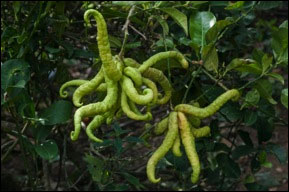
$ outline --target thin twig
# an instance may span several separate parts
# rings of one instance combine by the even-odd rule
[[[188,87],[186,91],[182,100],[182,103],[184,103],[187,97],[187,95],[196,77],[200,71],[201,67],[201,65],[197,70],[195,75],[192,77]]]
[[[130,24],[129,27],[132,29],[141,36],[143,36],[141,37],[145,40],[147,40],[146,36],[135,28]]]
[[[130,23],[130,18],[134,11],[135,7],[135,5],[133,5],[130,9],[130,10],[125,23],[122,29],[123,32],[124,30],[124,38],[121,49],[119,54],[120,58],[123,58],[124,53],[125,45],[127,41],[128,35],[129,34],[128,31],[128,27]]]
[[[1,165],[7,157],[10,152],[12,151],[17,144],[19,140],[19,138],[17,138],[14,142],[9,148],[6,152],[2,157],[1,160]],[[28,123],[27,121],[21,131],[21,134],[23,134],[26,129],[28,125]]]
[[[224,84],[212,76],[209,72],[202,68],[202,70],[208,77],[214,81],[222,88],[227,91],[229,90]]]
[[[44,160],[42,160],[43,167],[43,171],[44,177],[43,175],[44,182],[44,186],[46,191],[51,191],[52,189],[50,179],[48,165],[47,160],[42,159]]]

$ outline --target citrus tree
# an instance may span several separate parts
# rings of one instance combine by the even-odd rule
[[[279,1],[183,1],[167,1],[57,2],[12,2],[4,1],[1,6],[1,179],[1,189],[48,190],[266,190],[281,185],[286,173],[275,178],[273,170],[277,167],[287,164],[287,150],[278,140],[278,135],[287,134],[284,130],[288,125],[288,3]]]

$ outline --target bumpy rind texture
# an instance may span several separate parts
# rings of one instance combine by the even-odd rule
[[[125,91],[126,94],[129,98],[131,100],[137,104],[142,105],[146,105],[150,103],[153,99],[153,91],[150,89],[144,89],[143,94],[144,95],[139,94],[134,85],[132,80],[129,78],[125,76],[124,75],[121,79],[121,83],[122,91]]]
[[[107,84],[107,94],[104,100],[100,102],[88,104],[88,105],[83,106],[76,110],[74,117],[74,128],[75,130],[71,132],[71,138],[73,141],[77,140],[81,129],[81,121],[83,117],[90,117],[106,112],[114,106],[116,105],[118,96],[118,89],[117,82],[113,81],[107,77],[107,76],[104,71],[105,80]]]
[[[157,183],[161,180],[160,178],[156,179],[155,176],[155,168],[159,160],[163,158],[165,155],[170,149],[172,147],[178,132],[177,133],[178,129],[177,122],[178,121],[176,112],[171,112],[169,116],[169,126],[167,134],[161,145],[153,154],[149,160],[147,164],[147,175],[149,180],[153,183]]]
[[[66,87],[76,86],[80,86],[88,82],[88,80],[83,80],[79,79],[77,80],[72,80],[65,83],[60,87],[59,93],[62,98],[66,98],[68,96],[68,92],[64,90],[68,88]]]
[[[127,96],[125,92],[123,91],[122,90],[121,97],[121,106],[124,113],[130,118],[136,120],[151,120],[152,118],[152,114],[149,112],[148,112],[145,114],[140,114],[137,112],[135,112],[133,111],[134,109],[136,111],[136,108],[131,109],[129,105],[127,100]]]
[[[193,171],[191,178],[192,183],[196,183],[198,181],[200,172],[200,163],[198,155],[196,151],[195,144],[195,140],[193,134],[191,133],[189,125],[186,117],[182,112],[178,112],[179,125],[180,133],[183,145],[184,145],[185,151],[189,161],[192,167]]]
[[[85,11],[84,17],[84,21],[88,24],[86,25],[91,26],[89,19],[90,16],[94,16],[94,17],[96,21],[98,30],[97,31],[97,40],[100,58],[101,58],[103,66],[104,66],[104,70],[107,74],[110,79],[114,81],[118,81],[121,77],[122,75],[122,71],[117,68],[115,62],[112,57],[110,48],[110,44],[109,42],[107,28],[106,23],[102,15],[97,11],[93,9],[92,9]]]
[[[187,104],[180,104],[175,107],[175,111],[178,111],[183,112],[187,114],[192,115],[195,117],[202,118],[200,119],[205,118],[210,116],[217,112],[227,101],[231,99],[234,101],[238,100],[238,99],[240,95],[239,91],[237,89],[233,89],[227,91],[221,95],[208,106],[204,108],[200,108]]]

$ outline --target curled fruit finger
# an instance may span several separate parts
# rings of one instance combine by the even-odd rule
[[[125,92],[130,99],[137,104],[142,105],[146,105],[150,103],[153,99],[153,91],[150,89],[146,89],[143,91],[143,95],[140,95],[137,91],[133,84],[132,80],[125,76],[123,76],[121,80],[121,86],[123,91],[125,91]]]
[[[200,172],[200,164],[198,155],[196,151],[195,144],[195,140],[190,130],[189,124],[186,117],[185,116],[182,112],[178,112],[179,125],[180,133],[183,145],[184,145],[185,151],[192,167],[193,171],[191,178],[192,183],[196,183],[198,181]]]
[[[83,80],[79,79],[77,80],[72,80],[67,82],[62,85],[59,91],[59,93],[62,98],[66,98],[68,96],[68,92],[64,90],[68,87],[73,86],[82,86],[80,85],[84,84],[88,82],[88,80]]]
[[[195,138],[199,138],[209,136],[210,134],[210,128],[209,126],[205,126],[200,128],[194,128],[192,125],[191,127],[191,131]]]
[[[175,110],[178,111],[188,114],[192,115],[199,118],[205,118],[212,115],[220,109],[227,101],[231,99],[234,101],[235,101],[239,98],[240,94],[238,90],[237,89],[233,89],[227,91],[221,95],[216,99],[211,104],[204,108],[200,108],[187,104],[180,104],[175,107]]]
[[[104,141],[96,137],[93,133],[93,131],[99,127],[100,127],[100,126],[105,120],[105,118],[101,115],[96,115],[93,119],[88,125],[86,129],[87,136],[91,139],[96,142],[99,142],[100,143]]]
[[[178,132],[177,119],[177,113],[175,112],[171,112],[169,116],[169,125],[167,135],[166,135],[164,140],[161,145],[153,154],[149,160],[147,164],[147,175],[149,180],[153,183],[157,183],[161,180],[160,178],[156,179],[155,176],[155,168],[159,160],[165,156],[165,155],[170,149],[172,147]]]
[[[161,120],[161,121],[157,123],[154,129],[154,134],[156,135],[160,135],[165,132],[168,127],[169,119],[169,117],[167,117]]]
[[[130,107],[128,103],[126,93],[123,91],[122,90],[121,97],[121,106],[124,113],[130,118],[136,120],[151,120],[152,118],[152,116],[150,112],[148,112],[145,114],[140,114],[136,113],[130,109]]]
[[[142,75],[145,77],[150,79],[155,82],[160,84],[160,85],[164,91],[164,96],[160,98],[158,98],[156,103],[159,104],[163,104],[167,103],[171,96],[172,92],[172,87],[169,81],[162,71],[151,67],[144,71]],[[137,62],[134,60],[130,58],[125,58],[124,61],[125,65],[130,66],[135,68],[139,68],[141,65]]]
[[[88,26],[91,26],[89,19],[91,15],[95,18],[97,25],[98,30],[97,31],[97,40],[99,52],[99,55],[101,59],[103,64],[104,70],[107,74],[110,79],[114,81],[118,81],[121,77],[122,75],[122,71],[118,68],[116,67],[117,65],[115,61],[112,57],[111,52],[108,36],[106,23],[102,15],[97,11],[93,9],[90,9],[85,12],[84,16],[84,20]]]
[[[136,86],[139,87],[142,85],[142,78],[141,74],[136,68],[130,67],[125,67],[124,70],[124,74],[132,79]]]
[[[170,58],[174,58],[178,60],[178,61],[185,69],[188,68],[188,63],[182,54],[176,51],[168,51],[166,52],[162,52],[158,53],[151,57],[142,64],[138,69],[141,73],[142,73],[148,69],[150,67],[159,61],[165,59]]]
[[[173,154],[178,157],[182,156],[182,153],[180,149],[181,142],[180,139],[179,130],[178,133],[175,139],[172,149]]]
[[[153,94],[153,98],[151,104],[152,105],[156,104],[158,99],[158,92],[156,84],[152,81],[150,79],[146,78],[143,77],[142,80],[145,85],[150,89],[152,90]]]
[[[75,130],[71,132],[71,138],[73,141],[77,139],[81,129],[81,121],[83,117],[89,117],[94,116],[98,114],[107,112],[110,109],[117,103],[118,92],[118,88],[117,83],[109,79],[108,79],[105,74],[105,77],[107,85],[107,94],[105,98],[102,102],[93,103],[83,106],[76,110],[74,117],[74,128]]]
[[[81,101],[82,97],[94,91],[101,83],[104,79],[104,77],[102,69],[100,69],[100,70],[96,76],[92,79],[86,83],[83,84],[76,89],[73,95],[73,102],[76,107],[79,107],[83,105],[83,103]]]

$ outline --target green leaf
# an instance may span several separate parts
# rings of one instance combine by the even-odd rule
[[[206,41],[206,35],[207,31],[215,25],[216,21],[216,19],[214,15],[210,12],[198,12],[193,14],[192,14],[190,18],[189,30],[190,36],[193,42],[199,46],[203,47],[207,44]]]
[[[40,142],[44,141],[49,135],[50,134],[53,127],[51,126],[44,126],[40,124],[38,124],[38,126],[34,128],[33,133],[34,136],[37,141]]]
[[[20,105],[18,108],[18,112],[21,116],[23,118],[28,118],[26,117],[33,118],[35,117],[35,106],[34,102],[30,101],[26,101],[28,102],[25,102],[21,104]]]
[[[18,21],[18,19],[17,15],[19,11],[21,6],[21,2],[19,1],[14,1],[13,4],[14,13],[15,17],[15,20]]]
[[[168,35],[169,31],[169,27],[166,21],[167,20],[165,20],[160,16],[156,16],[158,15],[154,16],[154,18],[156,18],[159,23],[162,27],[164,35]]]
[[[204,65],[205,69],[209,71],[213,71],[217,73],[219,61],[217,52],[215,47],[213,43],[211,43],[207,45],[202,49],[202,58]]]
[[[137,42],[127,43],[125,46],[126,49],[134,49],[141,46],[141,42],[139,41]]]
[[[85,154],[84,161],[88,162],[87,163],[88,170],[90,173],[92,177],[93,181],[100,183],[104,175],[105,171],[105,162],[101,159],[88,154]]]
[[[245,101],[241,107],[242,110],[245,107],[252,106],[256,105],[259,101],[260,99],[260,95],[257,89],[254,88],[248,92],[247,93],[245,97]]]
[[[116,7],[110,6],[111,7],[107,6],[103,6],[102,8],[103,12],[102,13],[103,17],[107,19],[112,18],[121,18],[126,19],[128,15],[129,11],[126,12],[126,13],[119,11],[117,11],[119,10],[114,8]],[[145,26],[146,24],[146,23],[134,16],[133,15],[130,19],[132,23],[135,23],[141,26]]]
[[[282,5],[282,1],[259,1],[257,5],[256,4],[256,9],[265,10],[267,10],[278,7]]]
[[[280,183],[274,173],[274,175],[270,174],[273,172],[269,172],[269,171],[267,172],[260,172],[255,174],[256,180],[259,183],[264,187],[272,187],[276,186],[274,187],[280,186]],[[261,190],[264,191],[269,191],[267,190]]]
[[[271,139],[274,128],[271,120],[270,122],[267,118],[263,117],[261,118],[259,118],[254,125],[258,132],[258,141],[260,144],[267,141]]]
[[[5,62],[1,65],[1,90],[2,88],[5,92],[8,87],[24,87],[25,84],[29,81],[30,77],[29,64],[23,60],[17,59],[13,59]]]
[[[10,26],[5,28],[4,29],[4,30],[1,35],[1,45],[2,45],[6,42],[11,40],[9,39],[15,38],[17,35],[17,30]]]
[[[55,48],[47,46],[45,46],[45,50],[52,54],[59,53],[60,51],[60,49],[59,48]]]
[[[288,88],[284,89],[283,89],[281,93],[281,102],[283,105],[284,106],[288,109]]]
[[[255,105],[259,102],[260,98],[260,94],[259,94],[258,90],[253,88],[253,89],[248,92],[247,93],[245,97],[245,101],[251,104]]]
[[[121,48],[122,44],[121,40],[118,38],[114,36],[110,35],[108,36],[111,47]]]
[[[70,118],[72,110],[72,106],[71,102],[66,101],[62,100],[58,100],[60,101],[57,101],[47,108],[40,113],[40,117],[44,119],[45,123],[45,125],[52,125],[64,123]]]
[[[250,126],[254,124],[257,120],[258,115],[257,112],[249,110],[247,110],[244,114],[244,121],[245,125]]]
[[[234,23],[233,19],[228,17],[224,20],[220,20],[216,22],[214,26],[207,31],[206,36],[206,42],[209,43],[213,42],[213,41],[217,40],[217,38],[220,32],[227,26],[233,23]]]
[[[259,161],[257,160],[256,155],[251,161],[251,166],[250,164],[251,170],[254,174],[255,173],[259,171],[261,167],[261,165]]]
[[[140,182],[138,178],[128,173],[124,172],[122,173],[121,173],[125,178],[127,181],[133,185],[139,190],[142,188],[145,189],[145,188]]]
[[[242,130],[238,130],[238,134],[246,145],[249,146],[253,147],[254,146],[252,141],[250,137],[250,134],[247,132]]]
[[[210,5],[210,6],[215,7],[226,7],[228,5],[228,1],[209,1]]]
[[[258,64],[262,65],[262,59],[265,54],[262,50],[254,49],[252,55],[253,60],[255,60]]]
[[[214,151],[217,152],[217,151],[221,151],[229,153],[230,151],[230,149],[226,144],[222,143],[216,143],[214,147]]]
[[[266,54],[265,53],[262,59],[262,72],[264,73],[272,64],[273,57],[270,57]]]
[[[273,99],[271,95],[272,95],[272,85],[268,80],[264,79],[261,79],[257,81],[254,87],[257,89],[260,94],[260,96],[266,99],[272,104],[274,105],[278,103]]]
[[[156,42],[155,45],[157,47],[165,47],[165,43],[167,47],[170,48],[174,48],[175,45],[174,44],[172,40],[168,38],[165,38],[165,40],[162,38]]]
[[[252,146],[244,145],[240,145],[242,146],[237,146],[232,152],[232,157],[234,160],[238,160],[240,157],[248,155],[256,151]]]
[[[97,57],[96,53],[93,52],[93,51],[78,49],[74,49],[73,55],[74,57],[87,58],[93,58]]]
[[[232,3],[233,2],[229,2],[229,5],[226,7],[224,8],[227,10],[239,9],[242,8],[245,2],[246,1],[239,1]]]
[[[245,185],[249,192],[250,191],[268,191],[268,188],[261,185],[255,182],[253,183],[246,183]]]
[[[114,146],[116,150],[117,155],[120,155],[123,151],[124,149],[122,145],[123,143],[121,139],[120,138],[116,138],[115,140],[114,138]]]
[[[222,153],[221,153],[216,157],[219,166],[223,171],[226,176],[230,178],[234,178],[236,179],[240,177],[241,171],[239,165],[232,160],[229,156],[229,155]]]
[[[261,164],[263,167],[269,168],[273,168],[271,167],[273,166],[271,162],[267,161]]]
[[[115,134],[116,137],[120,137],[121,135],[126,133],[130,131],[128,130],[123,130],[117,122],[116,121],[113,125],[113,127]]]
[[[150,1],[112,1],[112,5],[121,6],[130,6],[143,4],[152,2]]]
[[[254,183],[255,182],[255,178],[254,175],[250,175],[246,177],[244,181],[245,184],[250,183]]]
[[[267,158],[267,154],[266,151],[263,150],[259,152],[257,156],[258,157],[258,161],[262,164],[262,163],[266,162]]]
[[[188,34],[188,25],[187,16],[175,8],[161,8],[160,10],[166,13],[171,16],[178,25],[183,28],[184,31],[187,36]]]
[[[247,72],[259,75],[262,73],[262,70],[259,65],[255,60],[247,59],[234,58],[227,66],[225,72],[225,74],[229,71],[234,69],[235,70],[242,72]]]
[[[288,158],[288,149],[287,151],[284,147],[277,144],[274,144],[270,143],[266,145],[266,151],[267,151],[274,154],[278,159],[280,163],[285,164],[287,162]]]
[[[288,30],[288,20],[285,21],[281,24],[280,24],[279,28],[287,28]]]
[[[242,118],[242,114],[239,108],[239,105],[236,103],[234,103],[230,101],[224,105],[220,110],[221,113],[226,116],[227,119],[234,122],[235,121],[241,118]]]
[[[62,41],[58,43],[62,46],[64,46],[62,47],[66,49],[64,50],[66,50],[68,54],[68,58],[70,58],[73,54],[73,50],[74,52],[73,47],[69,42],[66,41]]]
[[[46,160],[50,160],[54,158],[58,155],[58,147],[54,140],[47,140],[39,144],[37,144],[35,145],[35,149],[38,155],[42,158]]]
[[[284,79],[283,76],[277,73],[271,72],[272,73],[268,73],[267,76],[271,77],[281,82],[282,84],[283,86],[285,82],[284,83]]]
[[[129,137],[125,137],[127,138],[125,139],[127,142],[136,143],[143,143],[144,141],[144,140],[138,137],[131,136],[127,136]]]
[[[288,28],[282,28],[284,27],[280,28],[279,29],[272,32],[272,41],[271,43],[273,51],[274,57],[277,61],[278,64],[287,64],[288,66]]]

